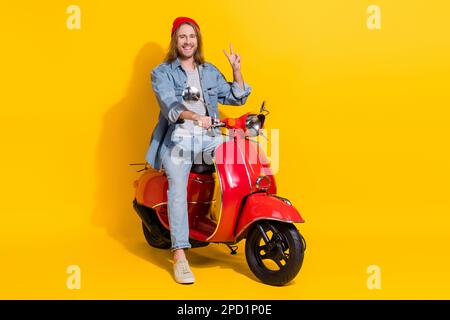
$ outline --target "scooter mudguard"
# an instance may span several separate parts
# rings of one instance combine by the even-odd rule
[[[235,232],[235,239],[239,238],[248,228],[252,223],[258,220],[274,220],[292,223],[302,223],[305,221],[295,207],[291,205],[287,199],[264,193],[255,193],[246,198]]]

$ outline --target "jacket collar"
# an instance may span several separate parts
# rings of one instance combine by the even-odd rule
[[[177,59],[172,62],[171,65],[171,69],[173,70],[179,67],[181,67],[181,64],[178,57]],[[206,63],[198,65],[199,71],[201,72],[206,65]]]
[[[171,64],[171,66],[172,70],[178,68],[176,67],[180,67],[181,65],[179,60],[178,58],[174,60]]]

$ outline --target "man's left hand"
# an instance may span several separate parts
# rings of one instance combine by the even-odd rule
[[[227,57],[233,70],[233,72],[237,72],[240,71],[241,67],[241,62],[240,64],[241,59],[240,55],[237,53],[235,53],[233,47],[231,43],[230,44],[230,54],[229,52],[228,54],[226,50],[223,50],[223,51]]]

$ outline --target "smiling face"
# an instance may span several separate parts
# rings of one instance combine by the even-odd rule
[[[198,45],[198,41],[196,33],[194,29],[191,25],[187,24],[182,24],[178,29],[176,33],[177,41],[177,49],[180,59],[188,59],[194,56],[197,50]]]

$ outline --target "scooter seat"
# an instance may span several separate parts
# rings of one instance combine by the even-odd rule
[[[202,163],[200,164],[193,164],[191,170],[191,172],[195,173],[200,174],[212,173],[215,172],[215,168],[214,164],[210,164]]]
[[[215,172],[215,168],[214,164],[208,164],[212,162],[212,158],[214,154],[214,152],[210,153],[212,154],[202,153],[198,154],[196,157],[191,169],[191,172],[202,174],[212,173]]]

